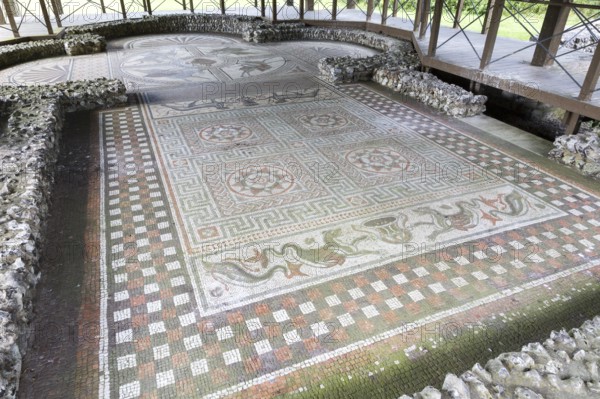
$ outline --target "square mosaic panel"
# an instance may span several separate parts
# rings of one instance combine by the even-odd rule
[[[208,395],[218,397],[269,381],[292,370],[317,364],[359,346],[401,333],[401,324],[460,311],[462,306],[476,306],[506,290],[524,290],[597,264],[600,199],[543,171],[526,166],[509,155],[385,97],[359,84],[328,90],[336,95],[324,99],[333,103],[289,102],[257,108],[224,109],[209,117],[189,109],[185,114],[152,118],[156,103],[108,111],[100,113],[106,169],[103,194],[106,219],[108,341],[101,388],[115,397]],[[375,127],[364,131],[348,131],[306,138],[291,125],[276,123],[280,113],[310,114],[335,103]],[[200,151],[190,152],[181,126],[192,121],[188,134],[220,122],[268,132],[270,141],[252,145],[253,136],[238,128],[206,131],[219,140],[239,140],[232,144],[207,145]],[[266,168],[265,173],[248,174],[248,185],[238,179],[207,182],[200,173],[202,166],[235,163],[247,166],[252,162]],[[396,168],[406,168],[405,178],[390,178]],[[249,204],[245,212],[223,215],[229,207],[239,209]],[[302,193],[304,200],[285,200],[293,192]],[[407,161],[426,166],[406,169]],[[352,151],[380,148],[367,154]]]

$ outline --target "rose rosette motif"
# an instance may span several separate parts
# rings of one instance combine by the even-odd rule
[[[369,172],[380,173],[390,173],[399,172],[407,169],[410,163],[408,159],[398,152],[387,148],[377,147],[379,148],[364,148],[351,151],[346,156],[347,161],[358,168]]]
[[[246,126],[234,124],[221,124],[218,125],[207,127],[199,131],[200,138],[205,141],[217,144],[227,144],[242,141],[248,138],[252,135],[252,131]]]
[[[299,118],[300,122],[306,126],[313,129],[327,129],[340,128],[345,126],[350,122],[345,117],[332,113],[327,113],[325,114],[318,114],[304,115]]]

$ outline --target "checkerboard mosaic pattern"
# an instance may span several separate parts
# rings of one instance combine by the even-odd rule
[[[144,103],[100,113],[105,152],[105,192],[108,301],[107,305],[108,343],[105,388],[114,398],[222,396],[277,375],[293,365],[306,363],[397,327],[401,323],[422,319],[434,313],[452,309],[494,293],[594,262],[600,242],[599,198],[537,169],[530,168],[513,157],[358,84],[330,89],[363,115],[382,120],[408,138],[423,143],[429,151],[441,151],[458,164],[472,166],[459,172],[470,182],[480,182],[484,189],[507,187],[520,194],[524,204],[537,213],[529,218],[525,214],[503,223],[495,210],[509,209],[511,199],[501,195],[489,206],[476,208],[488,215],[490,224],[509,226],[472,237],[464,221],[457,220],[458,233],[441,247],[402,247],[405,256],[363,269],[317,279],[263,299],[258,292],[243,303],[224,303],[207,313],[206,303],[198,303],[199,280],[197,274],[203,263],[186,244],[191,235],[182,207],[192,208],[208,198],[190,196],[186,203],[179,202],[199,181],[172,189],[175,177],[185,175],[181,161],[225,159],[231,152],[242,161],[252,151],[263,152],[265,143],[241,149],[234,145],[211,153],[211,148],[177,158],[166,156],[165,147],[178,148],[174,138],[160,132],[162,121],[152,120]],[[399,185],[429,185],[430,192],[468,193],[469,184],[443,188],[443,165],[434,165],[423,171],[413,171],[410,179],[395,181],[386,174],[380,179]],[[244,141],[248,133],[229,117],[218,130],[204,131],[205,136]],[[279,185],[232,187],[229,193],[253,193],[288,194],[283,177]],[[379,238],[401,239],[400,223],[380,219],[369,228],[380,231]],[[318,138],[321,148],[336,144],[330,137],[352,141],[366,132],[347,131]],[[394,157],[417,158],[398,147],[395,153],[360,154],[344,160]],[[212,232],[207,226],[195,237],[200,243],[219,241],[219,223]],[[269,134],[269,118],[275,118],[273,108],[251,112]],[[357,171],[374,174],[384,168],[402,168],[406,165],[382,162]],[[335,118],[314,116],[315,124],[346,123]],[[223,208],[211,215],[209,205],[199,220],[222,217]],[[207,294],[226,296],[230,287],[224,285]],[[355,193],[355,202],[348,200],[348,205],[361,210],[360,193]],[[341,170],[341,180],[362,182]],[[495,176],[491,185],[482,176],[482,171]],[[302,273],[300,266],[291,266],[288,273]],[[442,199],[434,204],[441,213],[445,208]],[[331,205],[332,223],[340,209]],[[411,206],[408,202],[394,205],[400,210]],[[207,126],[198,118],[198,132]],[[280,153],[287,143],[277,141]],[[169,120],[167,126],[177,126],[177,120]],[[381,193],[380,202],[391,201]],[[311,104],[303,105],[308,114]]]

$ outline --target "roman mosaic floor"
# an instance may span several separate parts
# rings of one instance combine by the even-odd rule
[[[327,42],[303,42],[251,45],[233,37],[212,35],[159,35],[112,41],[106,54],[48,59],[0,71],[0,80],[6,83],[47,83],[101,76],[122,78],[133,94],[128,106],[94,113],[81,131],[93,138],[91,160],[97,159],[99,180],[90,186],[89,216],[99,215],[86,240],[99,243],[99,261],[89,263],[82,289],[88,298],[76,317],[98,326],[86,341],[76,339],[72,370],[51,378],[55,387],[46,391],[48,397],[65,397],[63,389],[80,396],[125,398],[146,397],[267,397],[288,393],[334,396],[330,388],[375,374],[440,346],[445,337],[439,326],[471,329],[535,302],[539,309],[558,292],[588,289],[600,277],[600,197],[597,188],[542,159],[524,162],[527,155],[460,122],[450,120],[361,83],[334,87],[317,79],[316,61],[325,56],[374,54],[372,50],[353,45]],[[25,369],[26,393],[33,396],[36,383]],[[420,340],[424,326],[429,326],[426,339]]]

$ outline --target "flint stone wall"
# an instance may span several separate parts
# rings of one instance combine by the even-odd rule
[[[566,331],[552,332],[549,339],[542,343],[531,343],[523,347],[520,352],[505,353],[487,362],[484,368],[478,363],[471,370],[464,373],[459,377],[448,373],[440,391],[430,386],[412,396],[404,395],[398,399],[424,398],[439,399],[443,398],[530,399],[559,398],[598,398],[600,394],[600,374],[598,366],[600,359],[600,316],[586,322],[581,327]]]
[[[18,388],[22,357],[27,347],[27,328],[32,316],[32,300],[40,272],[38,266],[45,224],[48,216],[48,209],[63,122],[66,112],[114,106],[126,102],[125,86],[118,80],[99,79],[95,80],[65,83],[49,86],[0,86],[0,110],[3,115],[9,114],[6,130],[0,136],[0,231],[2,242],[0,249],[0,397],[15,398]]]
[[[174,14],[176,15],[153,16],[136,19],[121,20],[99,23],[69,27],[65,29],[65,37],[83,34],[96,34],[108,39],[112,39],[130,36],[151,34],[172,33],[217,33],[241,35],[253,25],[266,24],[261,18],[245,16],[213,14]]]
[[[579,133],[575,135],[565,135],[557,137],[554,142],[554,147],[550,152],[548,156],[562,164],[574,167],[584,175],[600,180],[600,128],[591,129],[591,127],[582,125]]]
[[[478,115],[485,111],[486,96],[473,94],[456,85],[447,83],[428,73],[416,71],[390,65],[386,65],[376,70],[373,80],[378,83],[395,91],[413,98],[446,114],[456,117],[462,117]]]
[[[99,35],[89,34],[73,35],[66,39],[55,39],[39,40],[20,43],[12,45],[6,45],[0,46],[0,69],[6,68],[17,64],[44,58],[57,56],[90,54],[104,51],[106,46],[105,39]]]

